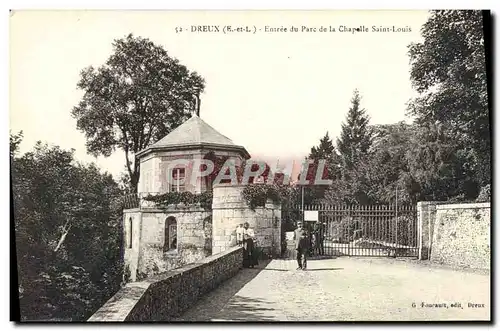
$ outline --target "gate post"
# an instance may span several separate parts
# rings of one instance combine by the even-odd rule
[[[432,243],[433,230],[434,222],[436,211],[436,202],[428,201],[423,202],[417,202],[417,218],[418,252],[418,256],[419,260],[425,260],[430,258]]]

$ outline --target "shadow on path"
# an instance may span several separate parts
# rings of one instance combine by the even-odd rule
[[[322,268],[312,269],[308,268],[308,269],[305,270],[308,271],[321,271],[336,270],[344,270],[344,268]]]
[[[179,317],[172,321],[210,321],[212,317],[217,315],[217,314],[243,287],[260,273],[272,260],[267,261],[259,261],[259,265],[252,269],[242,269],[235,276],[221,284],[218,288],[208,293],[192,307],[186,311]]]
[[[308,268],[304,271],[326,271],[331,270],[329,271],[340,270],[344,270],[344,268],[318,268],[316,269]],[[265,271],[280,271],[284,272],[288,271],[290,272],[294,272],[297,270],[293,269],[282,269],[270,268],[266,268]]]
[[[209,320],[216,322],[219,321],[232,321],[236,322],[249,321],[249,322],[256,321],[278,321],[276,314],[276,310],[272,307],[273,303],[262,299],[252,298],[237,295],[232,298],[231,302],[224,307],[215,317]]]

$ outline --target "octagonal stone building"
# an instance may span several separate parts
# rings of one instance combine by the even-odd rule
[[[238,162],[250,158],[249,154],[243,146],[236,145],[228,138],[217,131],[196,115],[193,116],[162,139],[136,154],[136,156],[140,164],[140,177],[138,185],[138,191],[140,195],[151,193],[163,193],[175,191],[188,191],[194,193],[201,193],[211,189],[209,186],[208,178],[200,178],[193,186],[190,180],[185,186],[175,183],[177,179],[185,177],[188,170],[181,166],[171,168],[172,173],[168,173],[169,165],[176,160],[183,159],[189,160],[202,158],[211,151],[218,156],[227,156],[233,158]],[[169,184],[168,176],[174,180]]]
[[[182,192],[201,193],[211,189],[208,178],[199,178],[195,181],[187,180],[183,183],[182,179],[189,175],[190,170],[184,165],[178,165],[176,159],[191,160],[204,158],[211,151],[217,156],[225,156],[233,158],[238,163],[251,157],[244,147],[236,145],[228,138],[217,131],[196,115],[192,117],[163,138],[136,154],[136,162],[140,162],[140,177],[138,185],[139,204],[132,208],[124,210],[124,231],[125,247],[124,254],[126,281],[135,281],[193,262],[212,254],[212,212],[199,206],[172,205],[162,209],[142,199],[143,197],[171,192]]]

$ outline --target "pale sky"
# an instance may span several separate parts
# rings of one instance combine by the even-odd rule
[[[84,93],[76,88],[80,71],[89,65],[100,66],[111,54],[113,40],[131,34],[147,38],[160,45],[192,71],[198,72],[206,81],[206,88],[202,98],[200,117],[220,132],[247,149],[252,156],[268,161],[302,159],[327,131],[335,141],[350,105],[353,89],[358,88],[362,96],[362,105],[370,116],[372,124],[387,124],[405,120],[406,102],[416,95],[411,86],[409,74],[408,44],[420,40],[420,29],[429,14],[425,11],[211,11],[17,11],[10,18],[10,131],[24,131],[21,153],[31,150],[37,140],[76,150],[75,155],[78,160],[97,163],[101,168],[117,175],[124,170],[125,161],[123,151],[119,150],[111,157],[96,159],[86,153],[84,135],[76,129],[76,121],[69,114]],[[189,30],[192,25],[245,26],[258,29],[256,33],[175,33],[176,26]],[[411,28],[411,32],[372,32],[372,26]],[[289,28],[293,25],[299,28],[299,32],[265,33],[265,26]],[[365,26],[370,32],[362,33],[339,32],[339,25],[351,27]],[[333,26],[337,32],[300,32],[302,26],[319,28]]]

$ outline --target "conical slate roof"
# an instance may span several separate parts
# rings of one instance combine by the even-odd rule
[[[189,119],[171,132],[166,136],[137,154],[137,156],[144,155],[147,151],[156,150],[182,150],[188,148],[200,148],[204,147],[211,148],[216,148],[227,150],[239,150],[245,157],[249,156],[244,147],[236,145],[227,137],[217,131],[196,115],[194,115]]]

